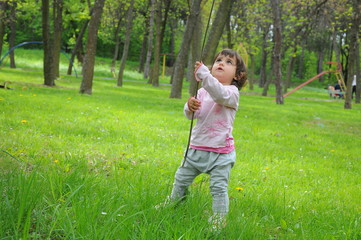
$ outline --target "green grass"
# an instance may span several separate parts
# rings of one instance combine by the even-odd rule
[[[190,122],[183,115],[182,110],[185,99],[169,99],[170,86],[155,88],[146,84],[138,75],[133,78],[141,82],[125,81],[123,88],[115,87],[115,80],[95,78],[92,96],[78,94],[81,79],[73,76],[61,76],[55,88],[44,87],[41,71],[16,70],[3,67],[0,71],[0,81],[11,81],[12,90],[0,89],[0,239],[361,239],[361,185],[360,181],[361,165],[361,106],[354,104],[352,110],[344,110],[342,100],[329,99],[326,92],[313,88],[304,88],[287,97],[284,105],[276,105],[272,97],[260,97],[257,88],[253,94],[248,89],[241,93],[240,107],[234,126],[237,155],[237,162],[232,171],[229,187],[230,207],[226,228],[218,236],[209,232],[207,220],[211,213],[211,201],[208,176],[200,175],[192,186],[189,198],[176,208],[168,207],[157,211],[154,206],[163,201],[170,192],[174,174],[181,161],[187,141]],[[187,88],[182,95],[187,96]]]

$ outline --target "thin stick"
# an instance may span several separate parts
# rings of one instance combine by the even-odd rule
[[[183,161],[181,166],[184,167],[188,153],[188,149],[189,150],[192,133],[194,118],[195,112],[192,112],[192,115],[190,127],[188,141],[186,150]],[[207,24],[201,50],[201,57],[200,61],[202,61],[203,56],[203,52],[205,44],[207,34],[210,23],[211,17],[212,14],[215,1],[216,0],[213,0],[211,8],[209,15]],[[197,85],[195,91],[194,96],[197,100],[197,95],[199,87],[200,82],[198,81],[197,80]]]

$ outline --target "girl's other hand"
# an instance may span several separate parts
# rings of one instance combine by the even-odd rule
[[[189,110],[193,112],[194,112],[200,109],[201,105],[201,102],[197,99],[194,97],[190,97],[187,102]]]
[[[202,80],[198,78],[196,73],[199,67],[203,65],[203,63],[198,61],[197,60],[194,66],[195,70],[194,69],[194,74],[196,81],[200,82]]]
[[[194,68],[195,66],[195,71],[197,71],[197,69],[204,63],[197,61],[196,62],[195,64]]]

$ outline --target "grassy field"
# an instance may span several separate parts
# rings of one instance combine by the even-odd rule
[[[0,239],[352,239],[361,239],[361,185],[360,181],[361,165],[361,106],[354,104],[352,110],[343,110],[343,100],[329,99],[324,90],[309,87],[300,90],[286,98],[285,105],[276,105],[271,97],[261,97],[257,88],[253,93],[246,89],[241,94],[240,107],[234,127],[237,156],[237,162],[232,171],[229,188],[230,208],[226,228],[219,234],[210,233],[207,220],[211,213],[211,197],[209,191],[209,178],[205,175],[199,176],[191,187],[189,198],[177,207],[168,207],[158,210],[153,207],[163,201],[170,192],[175,171],[180,164],[187,141],[190,122],[183,116],[182,109],[188,95],[184,88],[183,99],[169,99],[170,87],[163,85],[157,89],[147,84],[136,71],[129,71],[125,75],[130,81],[125,81],[123,88],[115,87],[116,81],[109,78],[98,78],[94,80],[92,96],[78,94],[81,79],[73,76],[61,76],[55,88],[44,87],[41,69],[35,67],[32,71],[11,69],[3,66],[0,70],[0,81],[11,81],[12,90],[0,90]],[[25,66],[18,64],[24,69],[32,68]]]

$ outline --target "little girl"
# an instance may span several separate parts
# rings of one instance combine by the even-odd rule
[[[188,188],[192,183],[196,176],[202,173],[206,173],[210,175],[210,189],[213,201],[212,205],[213,215],[210,221],[214,224],[223,224],[224,217],[229,210],[228,185],[230,171],[234,164],[236,159],[236,154],[234,148],[234,139],[232,135],[233,125],[239,101],[239,91],[246,81],[246,67],[243,60],[236,51],[229,49],[224,49],[216,55],[211,71],[202,62],[196,62],[195,67],[195,76],[197,81],[202,81],[202,88],[198,90],[197,98],[193,97],[189,98],[184,107],[184,113],[188,119],[192,119],[192,113],[197,120],[196,126],[193,128],[189,151],[188,152],[183,165],[179,167],[176,173],[170,200],[176,200],[185,197]]]

